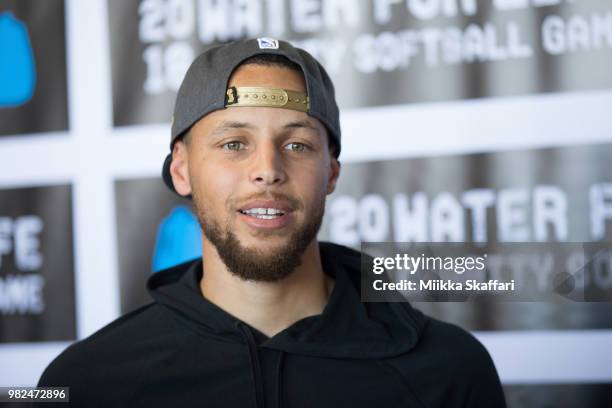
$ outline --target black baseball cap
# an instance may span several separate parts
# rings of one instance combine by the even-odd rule
[[[258,38],[233,42],[208,49],[194,60],[188,70],[178,91],[172,121],[170,151],[172,152],[173,145],[200,119],[207,114],[237,104],[235,98],[240,96],[240,90],[228,89],[228,82],[233,71],[247,59],[260,54],[271,54],[283,56],[300,67],[304,76],[306,87],[305,98],[294,100],[302,105],[296,108],[281,104],[293,100],[284,90],[270,88],[270,90],[282,92],[284,94],[272,93],[260,94],[264,99],[268,94],[268,100],[278,97],[273,105],[258,104],[258,106],[271,106],[301,110],[321,121],[327,129],[331,140],[335,147],[335,157],[340,156],[341,136],[339,118],[339,111],[335,98],[334,86],[326,71],[314,57],[304,50],[293,46],[287,42],[270,38]],[[165,184],[176,193],[169,170],[172,159],[171,152],[165,159],[162,171],[162,176]],[[242,99],[249,96],[242,93]],[[258,97],[251,93],[252,99]],[[258,88],[247,88],[252,91]]]

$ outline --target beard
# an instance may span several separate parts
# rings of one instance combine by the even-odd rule
[[[318,201],[313,214],[309,216],[303,225],[297,227],[284,242],[281,246],[271,249],[262,250],[243,246],[236,235],[231,229],[229,220],[223,225],[208,214],[204,209],[206,208],[194,190],[193,202],[198,220],[206,238],[215,246],[221,259],[231,273],[244,280],[259,282],[273,282],[281,280],[290,275],[301,263],[302,256],[306,248],[315,238],[321,226],[325,204],[325,195]],[[275,232],[261,232],[262,239],[275,234]],[[275,195],[273,198],[294,202],[287,197]]]

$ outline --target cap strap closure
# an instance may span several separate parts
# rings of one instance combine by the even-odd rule
[[[258,87],[228,87],[226,94],[226,107],[272,107],[290,109],[307,113],[309,108],[309,99],[306,93],[288,90],[280,88]]]

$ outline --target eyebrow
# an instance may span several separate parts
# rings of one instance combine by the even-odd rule
[[[209,136],[216,136],[221,134],[228,130],[241,129],[246,129],[253,130],[257,127],[253,125],[246,122],[232,121],[224,121],[211,132]],[[308,120],[299,120],[288,123],[283,126],[284,129],[293,129],[306,128],[314,131],[319,132],[319,129]]]
[[[286,129],[289,129],[306,128],[319,132],[319,129],[309,121],[307,120],[301,120],[297,121],[291,122],[282,126]]]
[[[228,130],[237,129],[255,129],[255,126],[245,122],[231,121],[224,121],[212,131],[210,135],[213,136],[219,135]]]

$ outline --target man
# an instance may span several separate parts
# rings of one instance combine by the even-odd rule
[[[76,406],[277,407],[505,407],[500,381],[488,353],[476,339],[462,329],[424,316],[406,303],[361,303],[360,298],[360,253],[341,246],[316,242],[327,195],[333,192],[340,170],[340,126],[332,82],[320,64],[309,54],[282,41],[259,39],[232,43],[206,51],[190,67],[177,96],[172,129],[171,153],[164,164],[163,175],[168,186],[182,196],[191,196],[203,233],[203,258],[155,274],[147,283],[154,302],[121,318],[64,351],[43,373],[39,386],[70,386],[70,399]]]

